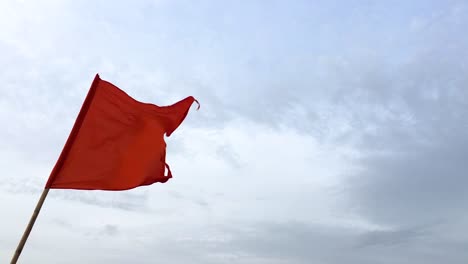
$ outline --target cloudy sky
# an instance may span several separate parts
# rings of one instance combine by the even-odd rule
[[[200,1],[148,0],[140,1],[2,0],[0,6],[0,264],[9,261],[64,144],[95,74],[115,84],[140,101],[166,106],[192,94],[201,102],[201,110],[193,108],[180,128],[169,138],[167,159],[175,177],[168,182],[123,192],[51,190],[21,257],[19,263],[120,263],[147,264],[151,263],[330,264],[413,264],[466,263],[468,256],[468,162],[468,36],[468,2],[447,0],[381,1]]]

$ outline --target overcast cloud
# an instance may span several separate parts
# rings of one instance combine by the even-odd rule
[[[179,129],[169,138],[167,160],[175,177],[168,182],[121,192],[51,190],[20,259],[19,263],[221,263],[414,264],[465,263],[468,259],[468,174],[468,118],[468,1],[167,1],[70,1],[66,0],[20,1],[0,1],[0,124],[0,264],[9,261],[73,124],[95,74],[115,84],[140,101],[166,106],[191,94],[201,102],[201,109],[190,113]]]

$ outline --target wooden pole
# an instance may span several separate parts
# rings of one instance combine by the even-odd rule
[[[28,224],[18,245],[14,255],[10,263],[11,264],[16,264],[19,257],[22,251],[28,237],[32,229],[38,215],[41,209],[49,190],[48,188],[45,188],[43,192],[42,193],[31,218]]]

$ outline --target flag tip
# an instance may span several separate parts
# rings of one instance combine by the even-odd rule
[[[198,111],[200,108],[200,104],[197,99],[194,98],[194,102],[198,104],[196,105],[198,105],[196,110]]]

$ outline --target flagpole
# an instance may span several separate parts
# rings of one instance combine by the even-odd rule
[[[64,163],[65,158],[68,153],[82,123],[90,104],[95,93],[97,84],[100,80],[98,73],[96,75],[81,109],[73,127],[69,137],[66,142],[57,162],[54,167],[51,173],[40,198],[37,204],[32,216],[24,233],[18,245],[10,264],[16,264],[35,222],[44,202],[49,191],[49,188],[58,173],[62,167]]]
[[[44,202],[49,191],[49,188],[45,188],[42,193],[37,204],[32,216],[28,224],[18,245],[14,255],[10,263],[11,264],[16,264],[26,242],[35,222]]]

